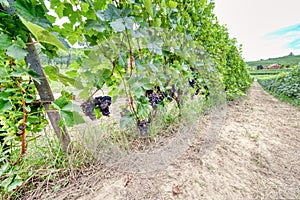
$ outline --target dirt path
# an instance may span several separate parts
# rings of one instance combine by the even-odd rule
[[[205,135],[197,138],[187,152],[164,170],[138,174],[133,174],[116,171],[100,166],[88,171],[79,179],[57,193],[45,194],[44,199],[78,199],[87,200],[91,199],[102,200],[129,199],[127,200],[154,199],[227,199],[300,199],[300,109],[279,101],[267,93],[255,82],[249,90],[247,96],[242,101],[229,104],[225,124],[221,133],[217,139],[216,145],[203,156],[200,151]]]

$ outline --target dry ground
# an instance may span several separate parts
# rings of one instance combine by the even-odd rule
[[[187,151],[173,163],[162,170],[143,173],[131,173],[114,170],[100,165],[82,172],[82,175],[66,187],[54,193],[49,191],[36,199],[51,199],[110,200],[126,199],[130,200],[153,199],[183,199],[187,200],[202,199],[230,199],[300,199],[300,109],[279,101],[267,93],[255,82],[249,90],[247,96],[239,102],[233,102],[228,105],[225,123],[221,131],[214,140],[215,144],[209,149],[204,149],[206,138],[206,131],[202,130],[201,136],[197,136]]]

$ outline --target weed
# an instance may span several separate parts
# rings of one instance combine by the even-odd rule
[[[88,151],[78,142],[74,141],[71,146],[69,154],[64,154],[57,140],[48,133],[52,131],[47,130],[47,133],[41,134],[37,137],[35,137],[28,142],[28,149],[26,154],[21,159],[17,156],[20,151],[20,147],[17,146],[13,148],[9,160],[7,157],[0,168],[0,186],[2,195],[2,199],[14,199],[19,198],[22,193],[23,196],[26,191],[37,190],[47,185],[51,185],[51,183],[58,179],[65,178],[75,173],[80,168],[88,166],[96,162]],[[64,185],[68,184],[67,178]],[[27,140],[31,139],[28,135]]]
[[[252,140],[256,142],[258,142],[259,136],[259,134],[252,134],[248,132],[247,133],[247,134],[250,140]]]

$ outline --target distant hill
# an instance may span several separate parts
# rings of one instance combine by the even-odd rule
[[[245,62],[250,66],[256,66],[261,65],[266,66],[277,63],[281,65],[288,66],[288,65],[292,66],[296,65],[300,63],[300,55],[287,55],[289,56],[285,56],[276,58],[262,59],[257,61],[253,61]]]

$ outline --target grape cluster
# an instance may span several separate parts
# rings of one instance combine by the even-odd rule
[[[199,86],[198,85],[197,83],[196,85],[196,80],[194,79],[189,79],[189,84],[191,87],[196,89],[196,91],[194,95],[198,95],[200,90]]]
[[[98,97],[93,98],[95,99],[90,99],[81,104],[81,107],[85,115],[89,117],[92,120],[96,120],[96,115],[94,111],[95,109],[99,109],[103,116],[109,116],[110,113],[109,108],[110,105],[112,100],[110,96],[100,96]]]
[[[152,90],[147,90],[146,92],[146,96],[147,96],[152,107],[152,108],[156,108],[157,104],[158,104],[163,101],[164,97],[163,93],[159,92],[156,92]]]
[[[96,109],[99,108],[101,113],[105,116],[109,116],[110,112],[109,110],[109,106],[111,105],[112,100],[110,96],[99,96],[94,99],[94,104]]]
[[[164,92],[163,93],[157,85],[154,90],[146,90],[146,98],[147,96],[152,107],[153,108],[155,109],[157,105],[165,99],[168,99],[166,100],[171,101],[176,98],[175,92],[176,93],[175,87],[171,87],[173,88],[167,90]]]
[[[96,120],[96,116],[94,112],[95,106],[94,101],[92,100],[89,100],[85,101],[85,102],[81,104],[81,107],[85,115],[89,117],[92,120]]]
[[[149,123],[150,122],[144,121],[139,121],[137,125],[141,135],[144,136],[148,135],[147,134]]]

